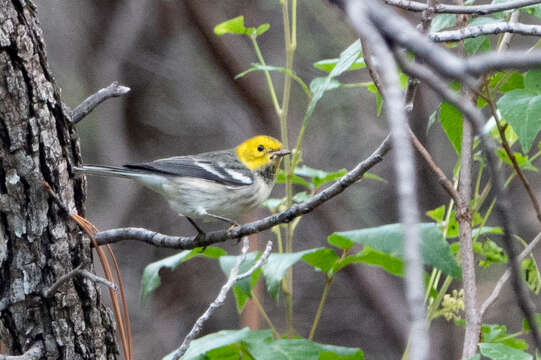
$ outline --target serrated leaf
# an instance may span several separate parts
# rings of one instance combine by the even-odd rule
[[[242,340],[246,338],[251,332],[249,328],[245,328],[240,330],[224,330],[213,333],[194,340],[190,344],[186,352],[182,358],[183,360],[200,359],[201,356],[214,349],[240,342]],[[164,357],[162,360],[172,360],[174,352]]]
[[[262,271],[267,285],[267,290],[276,302],[278,301],[279,289],[280,284],[287,270],[301,259],[305,255],[320,250],[317,248],[313,249],[308,249],[303,251],[290,253],[282,253],[284,254],[275,253],[271,254],[265,263],[262,267]]]
[[[445,239],[443,239],[443,234],[437,225],[433,223],[421,223],[419,226],[422,240],[421,249],[424,264],[431,265],[456,278],[461,278],[461,270],[450,251],[449,245]],[[339,236],[344,237],[354,242],[369,246],[377,250],[382,251],[395,257],[403,258],[404,251],[403,248],[404,241],[402,228],[402,224],[392,224],[372,228],[332,233],[331,237]]]
[[[541,129],[541,95],[537,95],[531,91],[526,89],[517,89],[506,93],[498,100],[497,105],[504,119],[512,126],[516,133],[524,154],[528,153],[538,133]]]
[[[522,351],[509,347],[505,345],[501,344],[480,343],[479,345],[480,353],[485,356],[492,360],[507,360],[511,359],[516,360],[531,360],[533,359],[532,355]]]
[[[151,292],[160,286],[161,282],[159,271],[163,268],[167,268],[173,271],[182,263],[195,257],[218,258],[227,254],[226,251],[220,248],[208,246],[203,252],[202,248],[197,248],[190,250],[186,250],[179,253],[160,260],[149,264],[144,269],[141,281],[141,293],[140,298],[143,306]]]
[[[335,59],[326,59],[318,61],[313,64],[313,66],[317,68],[328,73],[332,71],[335,67],[339,60],[338,58],[333,58]],[[349,71],[356,70],[365,68],[366,66],[364,59],[360,57],[346,70]],[[359,54],[362,56],[362,53]]]

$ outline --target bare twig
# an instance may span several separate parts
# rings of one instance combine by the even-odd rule
[[[4,355],[0,354],[0,360],[36,360],[40,359],[43,355],[44,350],[43,343],[41,342],[36,342],[33,346],[28,349],[24,354],[20,355]]]
[[[500,23],[495,23],[466,27],[456,30],[442,31],[429,34],[430,39],[435,42],[451,42],[487,35],[494,35],[502,33],[510,33],[531,36],[541,36],[541,25],[529,25],[517,23],[498,22]]]
[[[113,243],[125,240],[133,240],[145,242],[154,246],[178,249],[191,249],[202,246],[207,246],[232,239],[237,239],[241,237],[266,230],[277,224],[291,222],[294,218],[308,213],[345,190],[360,179],[371,168],[381,162],[391,147],[389,135],[370,156],[360,163],[356,167],[330,186],[305,202],[297,204],[282,212],[229,230],[224,230],[203,234],[196,241],[196,236],[186,237],[169,236],[139,228],[120,228],[99,232],[95,236],[98,245]]]
[[[480,308],[479,315],[481,320],[485,314],[487,309],[492,305],[499,296],[502,289],[504,285],[507,281],[511,275],[511,270],[508,268],[500,278],[497,283],[489,297],[485,300]],[[517,261],[522,262],[533,250],[541,241],[541,233],[539,233],[528,245],[517,257]]]
[[[410,355],[412,359],[425,360],[428,355],[429,341],[427,336],[424,309],[423,271],[420,250],[420,234],[418,225],[419,219],[413,151],[409,138],[407,117],[405,111],[405,102],[400,88],[398,75],[396,71],[392,71],[397,65],[384,39],[374,26],[368,16],[368,6],[372,6],[372,0],[349,1],[346,7],[348,16],[356,30],[364,37],[377,61],[379,71],[386,98],[384,104],[393,139],[394,165],[398,180],[399,211],[404,233],[405,242],[404,244],[406,268],[406,295],[410,318]]]
[[[511,41],[513,37],[513,33],[505,33],[501,40],[500,45],[499,43],[497,51],[500,52],[509,50],[510,44]],[[512,24],[517,23],[518,23],[520,16],[520,11],[518,10],[514,10],[509,18],[508,23]]]
[[[533,51],[529,52],[521,51],[506,51],[506,52],[495,54],[494,52],[490,52],[472,56],[463,60],[465,65],[463,70],[473,76],[479,76],[491,72],[509,70],[528,70],[534,68],[539,68],[541,65],[541,51]],[[456,79],[462,79],[459,75]],[[438,71],[440,70],[438,66]]]
[[[434,7],[434,13],[467,14],[474,16],[484,15],[507,10],[516,9],[535,4],[541,3],[541,0],[518,0],[488,5],[463,6],[457,5],[439,4]],[[427,6],[426,4],[414,1],[402,0],[385,0],[385,3],[411,11],[420,12],[426,10]]]
[[[508,197],[504,189],[501,175],[497,168],[497,161],[495,157],[495,147],[488,135],[482,132],[483,121],[483,117],[479,110],[470,102],[466,101],[447,86],[443,80],[431,70],[424,66],[410,62],[402,57],[399,61],[404,72],[416,77],[425,82],[437,93],[462,112],[465,116],[465,118],[471,121],[476,133],[480,135],[481,143],[487,160],[487,164],[492,176],[497,199],[495,211],[503,230],[504,245],[509,256],[512,273],[513,287],[517,297],[518,304],[529,322],[535,324],[534,310],[532,305],[529,300],[529,295],[522,282],[520,275],[520,266],[517,260],[516,254],[513,244],[512,234],[514,233],[510,214],[510,207]],[[538,328],[533,325],[532,332],[535,342],[537,348],[541,348],[541,336]]]
[[[455,202],[456,203],[463,202],[459,194],[454,187],[453,184],[447,177],[443,171],[434,161],[431,155],[422,144],[412,131],[410,129],[410,134],[413,144],[416,149],[421,155],[429,167],[435,174],[437,176],[438,182]]]
[[[110,288],[118,293],[119,290],[115,284],[88,271],[89,270],[82,269],[83,264],[80,264],[79,266],[66,274],[58,278],[56,282],[47,289],[42,290],[42,297],[49,298],[54,295],[60,286],[67,281],[76,276],[82,276],[87,278],[91,280],[102,284]]]
[[[184,339],[181,345],[172,355],[172,360],[178,360],[185,354],[191,342],[201,331],[204,324],[210,317],[225,301],[227,294],[233,285],[238,281],[244,278],[251,276],[254,271],[261,267],[270,255],[272,248],[272,241],[268,242],[265,250],[258,260],[249,270],[242,274],[238,274],[240,267],[245,260],[247,252],[249,248],[249,242],[247,237],[244,237],[241,253],[230,273],[228,280],[222,287],[217,297],[209,306],[203,314],[197,320],[189,333]]]
[[[98,91],[94,94],[85,99],[82,103],[77,106],[71,113],[72,123],[76,124],[79,122],[92,111],[100,104],[104,101],[110,98],[117,97],[127,94],[131,88],[120,85],[115,81],[109,86]]]

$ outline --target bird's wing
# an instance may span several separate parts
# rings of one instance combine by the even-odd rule
[[[213,153],[207,153],[191,156],[180,156],[157,160],[148,163],[123,165],[128,169],[145,170],[151,172],[156,172],[165,175],[199,178],[215,182],[226,185],[239,186],[244,186],[253,184],[253,176],[249,169],[247,168],[231,154],[226,152],[217,152]]]

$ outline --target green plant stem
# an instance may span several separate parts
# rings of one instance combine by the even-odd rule
[[[252,299],[256,307],[270,328],[272,332],[275,339],[280,339],[280,335],[274,326],[271,320],[265,311],[264,308],[258,299],[255,293],[252,290]]]
[[[270,93],[272,101],[276,113],[280,118],[282,111],[280,105],[278,101],[270,73],[267,69],[264,72],[266,78]],[[266,66],[266,64],[256,40],[256,35],[251,35],[250,38],[251,40],[258,59],[260,63],[264,66]]]
[[[328,277],[325,283],[325,284],[319,305],[318,306],[316,314],[312,325],[308,339],[308,340],[312,341],[314,337],[315,333],[315,331],[319,322],[323,309],[325,303],[327,298],[329,289],[334,278],[334,276],[329,277],[331,278]]]
[[[452,276],[447,276],[439,291],[437,296],[434,301],[429,307],[427,313],[427,318],[428,324],[430,324],[434,317],[432,317],[436,314],[439,307],[443,298],[446,293],[452,282],[453,278]]]

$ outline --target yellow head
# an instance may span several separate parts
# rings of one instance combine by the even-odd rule
[[[243,143],[236,147],[237,155],[242,163],[251,170],[254,170],[264,165],[274,164],[279,162],[282,156],[289,154],[290,152],[286,150],[282,150],[282,145],[280,141],[271,137],[261,135],[249,139],[243,142]]]

